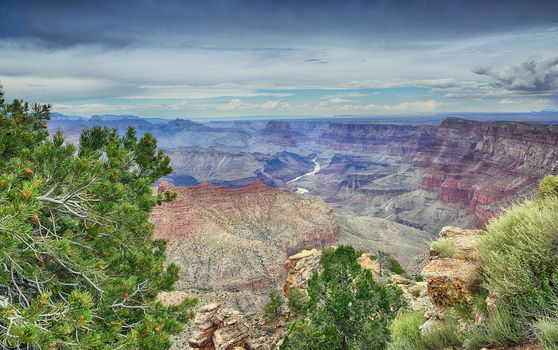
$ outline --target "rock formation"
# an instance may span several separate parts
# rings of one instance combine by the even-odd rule
[[[227,350],[244,349],[245,344],[251,333],[249,325],[238,311],[228,309],[219,304],[209,304],[199,309],[193,322],[193,332],[192,337],[187,341],[191,348],[207,350]]]
[[[481,122],[452,118],[448,118],[442,122],[428,143],[421,147],[413,159],[414,165],[425,170],[420,187],[425,190],[435,192],[440,200],[445,203],[458,203],[467,206],[468,210],[476,216],[478,226],[482,226],[499,211],[499,205],[511,201],[533,189],[542,176],[558,172],[558,127],[507,122]]]
[[[306,290],[308,281],[315,272],[319,271],[321,251],[314,249],[306,249],[296,254],[288,257],[284,265],[287,275],[283,288],[284,297],[287,297],[289,290],[293,287],[297,287]]]
[[[195,290],[202,294],[218,293],[222,296],[212,300],[223,302],[232,300],[230,306],[241,309],[253,309],[262,303],[267,290],[283,283],[286,273],[282,266],[287,256],[310,246],[319,248],[335,243],[338,230],[333,209],[317,198],[300,195],[284,190],[272,189],[260,182],[237,189],[213,186],[205,184],[193,187],[172,187],[178,195],[175,201],[157,206],[150,219],[155,225],[155,236],[168,239],[168,261],[176,263],[182,268],[178,288],[182,290]]]

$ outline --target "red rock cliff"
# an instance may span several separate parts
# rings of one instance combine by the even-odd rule
[[[448,117],[439,127],[430,141],[417,152],[413,164],[425,170],[420,188],[438,193],[438,198],[444,202],[461,203],[468,206],[469,210],[477,216],[479,226],[483,226],[497,211],[500,205],[532,190],[542,176],[558,173],[558,126],[535,125],[511,122],[483,122],[471,121]]]
[[[275,285],[284,278],[283,263],[286,257],[308,246],[321,247],[334,243],[338,228],[333,209],[320,199],[300,195],[284,190],[272,189],[259,181],[238,189],[234,189],[203,184],[193,187],[172,187],[178,194],[176,201],[158,206],[151,215],[151,220],[155,225],[155,236],[169,239],[168,260],[181,266],[181,278],[178,285],[182,288],[207,288],[212,290],[239,291],[253,291]]]

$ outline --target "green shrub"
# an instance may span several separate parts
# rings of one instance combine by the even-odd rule
[[[304,291],[297,287],[293,287],[289,289],[288,296],[288,303],[289,309],[294,316],[300,315],[304,309],[307,303],[307,296]]]
[[[468,349],[479,349],[488,346],[498,346],[507,348],[507,347],[524,342],[527,337],[519,323],[519,321],[509,309],[502,305],[495,310],[490,314],[485,327],[479,330],[470,336],[466,343]]]
[[[433,250],[442,257],[451,258],[455,256],[456,249],[455,244],[453,241],[446,238],[441,238],[431,243],[431,249]]]
[[[426,332],[422,336],[422,341],[425,349],[435,350],[458,347],[462,345],[465,339],[465,335],[459,328],[457,319],[451,315],[447,314],[442,322],[439,326],[435,326],[430,330]]]
[[[271,323],[277,321],[277,320],[281,314],[281,310],[283,305],[283,300],[279,294],[277,290],[273,290],[268,293],[269,300],[264,306],[264,314],[267,322]]]
[[[402,275],[406,273],[404,269],[396,259],[390,254],[386,252],[382,251],[378,251],[378,253],[376,257],[376,259],[371,259],[374,260],[378,260],[380,267],[381,270],[385,269],[390,271],[396,274]]]
[[[423,311],[410,311],[397,315],[390,326],[391,337],[391,341],[388,347],[389,350],[401,350],[405,349],[414,350],[424,350],[426,349],[422,341],[420,327],[425,321]]]
[[[433,325],[432,328],[425,332],[421,332],[420,326],[425,322],[423,311],[410,311],[399,315],[395,318],[390,327],[391,335],[391,341],[388,347],[389,350],[437,350],[457,347],[461,347],[465,339],[465,335],[458,326],[458,319],[450,314],[446,314],[444,321],[437,325]]]
[[[558,195],[558,176],[554,175],[548,175],[542,179],[539,185],[539,189],[542,194],[545,195]]]
[[[535,333],[539,343],[546,350],[558,350],[558,319],[543,318],[535,323]]]
[[[281,350],[348,349],[384,349],[389,339],[389,324],[399,309],[403,307],[402,292],[398,287],[386,286],[376,283],[370,271],[362,268],[357,261],[360,254],[351,247],[342,245],[335,249],[327,248],[322,251],[321,260],[322,272],[313,275],[308,284],[308,293],[309,299],[301,318],[290,326],[284,338],[281,346]]]
[[[18,100],[6,105],[0,92],[0,263],[0,327],[0,349],[146,349],[161,350],[171,348],[171,335],[181,332],[181,327],[192,315],[189,310],[195,302],[187,298],[181,305],[165,307],[155,298],[159,292],[172,290],[179,276],[178,265],[165,263],[166,241],[154,238],[149,216],[157,201],[149,186],[171,172],[170,159],[160,150],[154,137],[147,132],[139,138],[132,127],[120,135],[116,129],[96,127],[82,131],[78,147],[66,141],[61,131],[48,135],[49,106],[31,105]]]
[[[514,315],[522,320],[522,324],[529,326],[535,319],[542,317],[549,310],[558,311],[558,196],[548,196],[542,199],[527,201],[520,205],[516,205],[506,211],[504,215],[493,221],[488,225],[480,243],[480,256],[485,278],[485,288],[499,296],[500,303],[514,310]],[[531,328],[525,331],[532,332]]]

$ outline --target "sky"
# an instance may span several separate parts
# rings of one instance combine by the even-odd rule
[[[0,5],[0,80],[7,99],[20,98],[33,102],[52,103],[54,111],[69,115],[122,114],[169,118],[202,118],[258,116],[405,115],[462,112],[518,112],[558,110],[558,1],[554,0],[385,1],[329,0],[176,0],[172,1],[130,0],[66,1],[1,0]]]

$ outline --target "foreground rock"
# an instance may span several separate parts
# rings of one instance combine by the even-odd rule
[[[193,336],[187,341],[191,348],[209,350],[223,350],[244,349],[245,344],[251,333],[249,325],[244,319],[240,312],[228,309],[219,304],[209,304],[199,309],[193,322]]]
[[[287,272],[287,277],[283,287],[284,296],[287,297],[289,290],[293,287],[297,287],[303,289],[307,288],[308,281],[314,273],[318,271],[320,267],[320,260],[321,252],[316,249],[306,249],[290,257],[286,261],[284,265]]]
[[[444,240],[455,249],[452,257],[444,257],[434,250],[430,250],[430,263],[423,268],[422,273],[427,283],[429,295],[434,305],[441,306],[453,305],[462,302],[470,302],[473,293],[478,289],[480,281],[478,251],[477,246],[480,235],[480,231],[476,230],[465,230],[453,227],[444,227],[440,234],[440,238]]]

